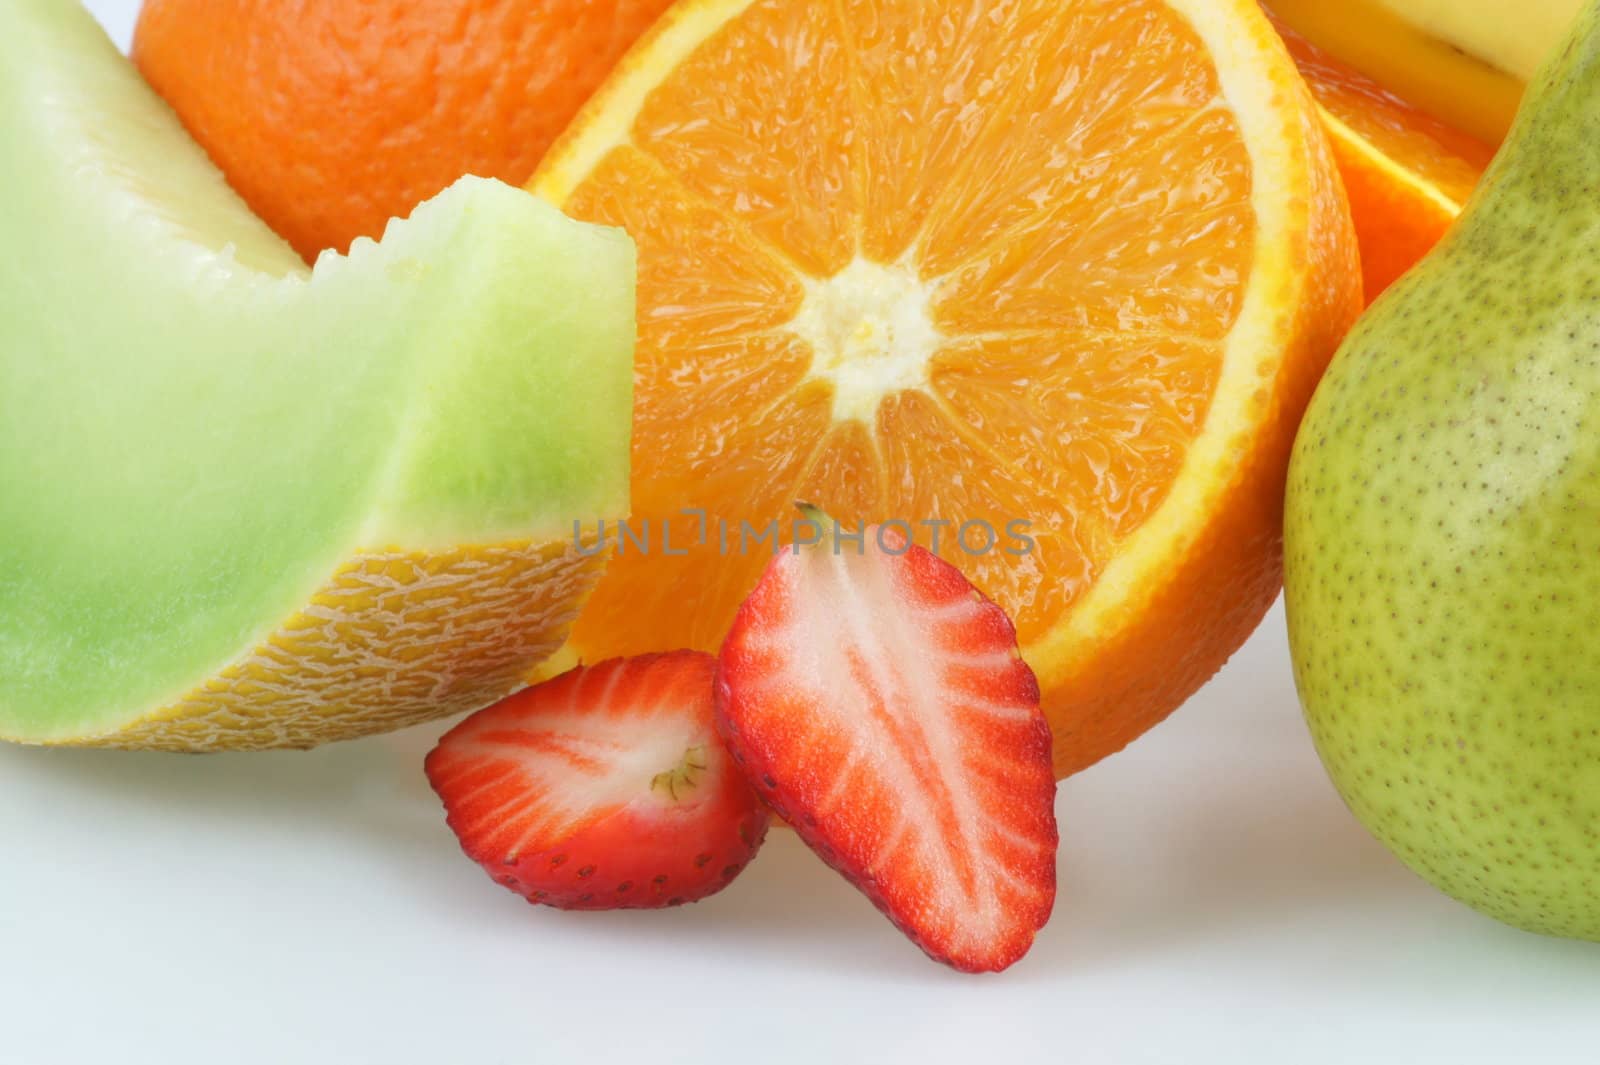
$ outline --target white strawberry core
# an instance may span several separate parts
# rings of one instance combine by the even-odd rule
[[[887,266],[858,258],[829,279],[805,281],[806,297],[800,310],[786,328],[808,344],[814,354],[809,376],[829,382],[833,388],[833,414],[836,421],[856,420],[871,423],[883,398],[896,392],[929,387],[929,362],[944,341],[930,314],[930,290],[907,265]]]
[[[498,815],[508,821],[518,821],[521,831],[505,850],[514,858],[527,848],[549,845],[549,841],[565,837],[594,816],[632,805],[670,807],[692,799],[695,789],[673,791],[653,786],[660,775],[680,769],[690,749],[706,749],[704,776],[721,772],[720,749],[714,749],[705,730],[683,714],[680,707],[668,704],[655,711],[630,707],[624,721],[603,710],[579,710],[544,716],[524,734],[538,743],[521,742],[523,737],[486,728],[483,735],[463,735],[458,748],[466,756],[503,765],[502,774],[486,782],[493,787],[508,773],[518,774],[528,783]],[[604,708],[609,692],[597,702]]]

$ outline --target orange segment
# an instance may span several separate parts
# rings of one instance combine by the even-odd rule
[[[1096,515],[1103,520],[1103,536],[1112,543],[1136,532],[1165,496],[1204,420],[1220,366],[1220,346],[1213,342],[1131,333],[1104,334],[1045,333],[974,340],[949,347],[937,356],[932,383],[934,392],[977,433],[1014,461],[1049,498],[1063,501],[1071,512]]]
[[[630,231],[639,247],[639,287],[649,294],[640,298],[639,339],[667,357],[692,364],[691,349],[709,339],[741,336],[790,321],[800,306],[804,291],[793,271],[772,257],[740,223],[728,214],[696,199],[650,158],[626,146],[610,154],[564,207],[573,216],[603,218]]]
[[[862,423],[852,420],[834,426],[809,471],[798,487],[797,498],[807,500],[827,500],[829,506],[839,508],[837,512],[857,514],[881,514],[885,512],[884,500],[891,498],[892,490],[888,482],[886,464],[874,434]]]
[[[1280,20],[1274,20],[1322,110],[1348,195],[1360,245],[1367,301],[1374,300],[1432,248],[1457,217],[1493,155],[1495,149],[1425,113],[1298,35]]]
[[[939,4],[895,6],[890,18],[868,9],[844,26],[853,67],[851,84],[856,93],[855,142],[852,146],[861,201],[861,252],[874,262],[896,262],[922,231],[935,197],[949,187],[952,173],[973,163],[977,141],[991,131],[994,113],[1016,109],[1007,101],[1024,83],[1024,66],[1036,49],[1021,47],[1008,54],[996,50],[1002,42],[991,29],[996,18],[1013,23],[1012,38],[1061,33],[1060,19],[1038,6],[1013,0],[954,0]],[[929,93],[928,86],[941,86],[941,92]]]
[[[583,614],[570,650],[590,660],[684,644],[713,650],[771,553],[739,535],[791,520],[801,497],[848,521],[905,521],[1013,614],[1055,730],[1057,771],[1074,771],[1121,747],[1180,703],[1247,637],[1278,589],[1278,515],[1289,443],[1312,386],[1359,307],[1359,276],[1350,224],[1316,112],[1279,40],[1252,0],[991,0],[932,5],[916,0],[684,0],[630,55],[545,161],[533,188],[577,217],[623,225],[640,241],[640,325],[634,453],[635,521],[670,527],[683,556],[622,554]],[[709,512],[709,543],[692,543],[688,507]]]
[[[727,406],[727,415],[716,415],[718,399],[712,390],[683,389],[678,396],[696,396],[696,432],[685,432],[684,411],[656,409],[639,413],[635,428],[641,442],[670,442],[647,457],[644,446],[635,451],[634,523],[654,537],[642,551],[620,543],[611,565],[619,576],[611,597],[593,602],[583,621],[621,655],[670,644],[714,650],[719,644],[740,601],[754,584],[776,544],[766,533],[772,520],[789,521],[791,506],[809,470],[819,460],[829,429],[829,396],[824,388],[814,385],[793,392],[784,403]],[[597,643],[579,640],[585,660],[598,660]],[[718,518],[727,520],[724,529],[714,526]],[[670,528],[671,554],[664,536]]]
[[[985,440],[968,435],[933,396],[921,391],[907,391],[886,399],[880,411],[877,426],[892,476],[889,511],[898,518],[913,523],[943,521],[940,554],[957,562],[970,578],[998,601],[1008,604],[1023,641],[1050,628],[1077,573],[1095,567],[1097,559],[1083,548],[1090,546],[1072,535],[1076,516],[1029,481],[1023,471]],[[1000,537],[1014,520],[1028,523],[1024,531],[1037,542],[1034,551],[1021,557],[1006,553]],[[956,544],[965,526],[970,526],[968,551]],[[916,539],[932,547],[932,527]],[[990,529],[995,546],[985,551]]]
[[[807,272],[826,275],[843,267],[855,254],[855,217],[851,151],[853,110],[850,106],[850,73],[837,15],[830,3],[765,5],[730,23],[680,64],[674,76],[654,89],[634,124],[633,140],[697,192],[744,219],[755,232],[794,259]],[[761,128],[752,129],[750,103],[761,101]]]
[[[1096,184],[1146,170],[1118,156],[1163,143],[1162,135],[1190,122],[1218,96],[1215,75],[1206,63],[1193,61],[1200,52],[1190,30],[1173,12],[1155,4],[1072,3],[1016,43],[1026,55],[1056,57],[1047,77],[1034,70],[1018,76],[1019,88],[1000,104],[1021,122],[993,122],[956,170],[942,207],[928,219],[922,261],[925,272],[944,274],[998,243],[1014,247],[1021,229],[1023,242],[1036,243],[1041,233],[1074,236],[1050,215],[1076,192],[1080,207],[1067,209],[1079,224],[1095,217],[1081,202],[1107,193]],[[1062,92],[1070,92],[1073,106],[1063,106]],[[1160,191],[1146,181],[1142,193]]]
[[[1248,196],[1251,167],[1232,114],[1216,105],[1216,95],[1199,98],[1183,119],[1162,125],[1144,143],[1112,145],[1074,166],[1062,188],[1040,193],[1047,209],[1034,211],[993,241],[940,293],[935,312],[941,326],[957,333],[1042,326],[1115,330],[1144,329],[1221,337],[1231,328],[1254,251],[1254,212]]]

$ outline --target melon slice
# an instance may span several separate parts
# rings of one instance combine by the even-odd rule
[[[345,257],[325,255],[312,270],[251,214],[76,0],[0,0],[0,250],[0,738],[29,743],[197,750],[297,747],[379,731],[488,704],[517,686],[525,672],[561,645],[604,560],[574,543],[574,527],[627,514],[635,254],[622,231],[576,223],[523,191],[468,178]]]

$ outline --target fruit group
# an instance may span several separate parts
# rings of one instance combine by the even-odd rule
[[[574,549],[574,519],[627,511],[632,251],[624,235],[574,223],[514,188],[467,180],[346,258],[325,257],[314,272],[252,216],[80,5],[60,0],[0,0],[1,159],[10,178],[0,205],[0,244],[18,250],[0,265],[0,737],[26,742],[200,749],[310,745],[483,706],[514,688],[520,674],[559,645],[603,561]]]
[[[729,748],[767,800],[827,862],[846,876],[930,956],[965,971],[1001,971],[1023,956],[1054,907],[1057,836],[1049,728],[1040,709],[1038,684],[1018,651],[1015,631],[1003,611],[975,589],[957,570],[889,525],[859,530],[860,540],[841,538],[835,521],[813,510],[801,541],[773,561],[734,622],[717,671],[717,721]]]
[[[1281,21],[1275,22],[1321,110],[1347,194],[1360,247],[1365,296],[1369,304],[1433,248],[1457,217],[1493,154],[1493,148],[1440,122],[1324,52]]]
[[[310,262],[323,248],[343,251],[359,236],[378,237],[391,217],[402,217],[465,174],[524,184],[550,144],[628,46],[670,4],[668,0],[252,0],[144,0],[133,48],[135,62],[252,208]]]
[[[662,636],[714,650],[771,554],[754,533],[789,521],[794,499],[812,499],[846,522],[907,521],[926,546],[942,520],[940,550],[1014,617],[1054,728],[1056,769],[1065,775],[1117,750],[1167,714],[1212,674],[1254,627],[1279,588],[1282,480],[1297,419],[1332,350],[1360,307],[1355,243],[1318,117],[1280,41],[1252,0],[964,0],[956,3],[685,0],[639,43],[542,164],[532,187],[576,217],[622,225],[640,242],[640,344],[637,361],[633,516],[655,537],[652,551],[620,550],[561,661],[649,651]],[[1017,557],[994,541],[1014,522],[1028,523],[1036,549]]]
[[[1455,897],[1511,924],[1541,932],[1600,939],[1600,643],[1594,638],[1600,574],[1600,138],[1600,5],[1590,5],[1573,38],[1531,91],[1518,123],[1461,219],[1437,250],[1372,309],[1339,353],[1305,420],[1291,470],[1286,521],[1288,617],[1297,680],[1313,736],[1331,776],[1355,814],[1414,870]]]
[[[465,852],[502,885],[535,902],[566,909],[656,908],[698,901],[728,886],[761,847],[769,815],[719,742],[713,726],[714,657],[683,651],[579,668],[473,715],[444,736],[426,761],[426,770]]]

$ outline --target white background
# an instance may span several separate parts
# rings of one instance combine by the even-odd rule
[[[1058,800],[1063,839],[1057,914],[1029,957],[1002,977],[962,977],[927,962],[872,907],[782,830],[730,890],[701,905],[663,913],[568,915],[522,904],[460,856],[420,767],[438,727],[304,754],[196,758],[0,748],[0,1062],[4,1065],[338,1063],[756,1063],[907,1062],[1266,1063],[1593,1062],[1600,1059],[1600,947],[1535,938],[1497,925],[1434,893],[1373,842],[1345,811],[1316,762],[1292,689],[1280,610],[1232,665],[1173,719],[1124,753],[1064,784]],[[134,2],[91,3],[126,44]]]

